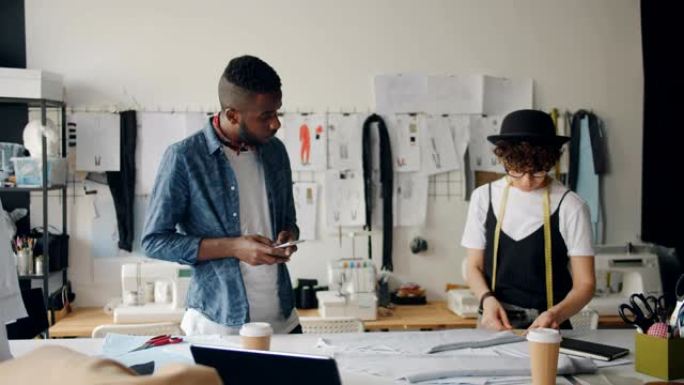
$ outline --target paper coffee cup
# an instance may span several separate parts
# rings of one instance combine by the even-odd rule
[[[559,355],[559,349],[561,338],[559,331],[555,329],[543,328],[529,330],[527,336],[530,354],[532,383],[534,385],[555,385],[556,381],[558,359]]]
[[[243,325],[239,331],[242,347],[246,349],[259,350],[270,350],[270,341],[273,330],[269,323],[263,322],[255,322],[253,323],[248,323]]]

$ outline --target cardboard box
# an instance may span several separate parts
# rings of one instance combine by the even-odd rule
[[[684,378],[684,338],[672,338],[668,339],[655,337],[640,333],[636,333],[635,342],[635,370],[641,373],[667,380]]]
[[[57,101],[63,101],[63,80],[61,75],[45,71],[32,69],[0,68],[0,97],[14,98],[45,99]]]

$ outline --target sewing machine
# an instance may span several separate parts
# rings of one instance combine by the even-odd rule
[[[628,297],[633,293],[642,293],[656,295],[662,294],[662,285],[658,257],[650,247],[645,245],[634,246],[629,243],[625,246],[596,246],[595,251],[596,289],[594,298],[587,305],[601,315],[617,315],[619,304],[628,303]]]
[[[372,261],[363,259],[341,259],[329,262],[328,271],[329,291],[320,291],[316,293],[320,313],[322,317],[338,317],[342,316],[358,318],[362,320],[377,320],[377,297],[375,293],[376,275]]]
[[[114,309],[114,323],[121,323],[180,322],[185,311],[187,292],[192,274],[192,268],[173,263],[161,262],[151,262],[147,263],[127,263],[122,265],[121,273],[122,297],[122,304]]]

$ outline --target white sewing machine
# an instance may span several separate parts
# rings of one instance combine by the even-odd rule
[[[358,318],[362,320],[377,320],[377,297],[375,292],[376,276],[375,267],[370,260],[362,259],[341,259],[329,262],[328,269],[329,291],[320,291],[316,293],[319,306],[319,311],[322,317],[337,317],[342,316]]]
[[[123,264],[121,269],[122,289],[122,304],[114,309],[114,323],[121,323],[180,322],[185,311],[188,286],[192,275],[192,268],[173,263],[163,262],[151,262],[147,263],[131,263]]]
[[[662,285],[658,257],[649,246],[642,245],[636,246],[629,244],[625,246],[596,246],[595,251],[596,289],[595,296],[587,306],[597,311],[601,315],[617,315],[619,304],[628,303],[629,296],[633,293],[641,293],[658,296],[662,294]]]

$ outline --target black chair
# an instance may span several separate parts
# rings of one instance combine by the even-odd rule
[[[49,326],[46,308],[43,296],[43,292],[41,288],[32,288],[34,289],[22,290],[22,298],[28,314],[28,317],[20,319],[7,325],[7,331],[8,339],[32,339],[47,330]]]

